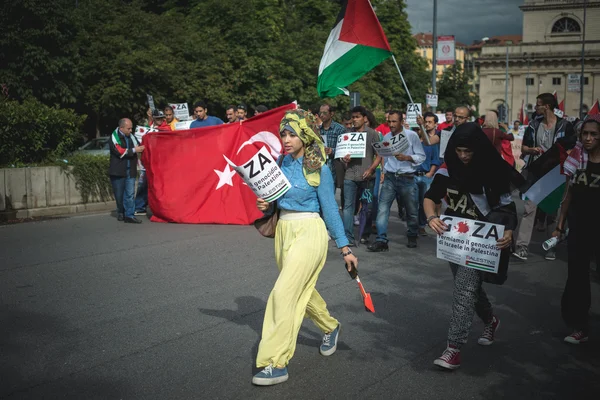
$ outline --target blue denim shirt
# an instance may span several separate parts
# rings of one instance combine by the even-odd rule
[[[440,144],[438,143],[434,145],[423,145],[423,149],[425,153],[426,158],[424,162],[417,167],[417,171],[424,172],[428,173],[430,170],[432,165],[440,166],[440,161],[439,152]]]
[[[302,167],[303,157],[295,159],[290,155],[286,155],[283,160],[281,168],[284,174],[290,182],[292,187],[287,193],[278,200],[278,208],[283,210],[303,212],[314,212],[318,213],[322,210],[322,215],[326,226],[332,236],[336,242],[337,247],[341,248],[349,244],[338,209],[333,190],[333,182],[331,173],[327,164],[323,166],[321,172],[321,181],[318,187],[311,187],[304,176]]]

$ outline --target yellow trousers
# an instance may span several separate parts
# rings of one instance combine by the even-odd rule
[[[275,239],[275,255],[280,274],[270,294],[265,313],[261,340],[258,350],[256,365],[261,368],[271,364],[282,367],[287,365],[295,351],[297,338],[304,316],[310,318],[323,333],[329,333],[337,327],[339,322],[330,315],[325,302],[315,288],[319,274],[326,261],[328,238],[324,222],[317,213],[282,213],[277,225]]]

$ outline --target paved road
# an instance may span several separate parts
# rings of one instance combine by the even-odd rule
[[[495,345],[484,348],[475,343],[483,324],[475,321],[470,341],[462,352],[463,368],[453,373],[436,370],[431,362],[443,351],[450,313],[452,282],[448,265],[434,258],[434,238],[420,239],[418,252],[404,247],[404,225],[394,216],[391,221],[391,251],[386,254],[369,254],[358,248],[363,281],[374,298],[377,313],[368,315],[362,307],[358,290],[342,268],[339,256],[333,246],[318,285],[332,312],[344,325],[337,354],[327,358],[319,355],[320,332],[307,320],[301,330],[296,354],[290,365],[290,381],[276,387],[260,388],[250,384],[267,296],[277,276],[272,254],[272,241],[260,237],[252,227],[160,224],[146,222],[139,226],[121,224],[108,215],[95,215],[0,227],[0,398],[21,399],[59,398],[74,399],[258,399],[269,398],[304,399],[526,399],[598,399],[600,392],[600,285],[593,283],[592,327],[595,333],[591,342],[578,348],[561,343],[566,331],[560,318],[559,304],[566,273],[566,248],[559,248],[559,260],[546,263],[538,252],[526,263],[512,262],[508,281],[503,287],[486,287],[503,323]]]

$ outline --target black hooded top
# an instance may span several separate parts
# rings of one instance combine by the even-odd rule
[[[515,230],[517,223],[516,208],[510,194],[512,190],[511,186],[520,187],[523,183],[523,179],[519,173],[502,158],[480,127],[475,123],[466,123],[457,127],[449,140],[444,157],[445,162],[437,172],[430,188],[425,197],[439,204],[443,198],[447,200],[449,207],[445,214],[460,216],[466,218],[486,220],[504,225],[506,229]],[[456,152],[457,147],[467,148],[473,151],[473,156],[469,164],[464,164],[459,158]],[[490,213],[499,209],[503,209],[502,218],[493,218]]]

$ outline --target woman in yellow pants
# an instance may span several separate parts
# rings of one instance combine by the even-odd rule
[[[275,255],[280,274],[269,297],[264,318],[262,336],[258,351],[256,365],[263,369],[253,377],[252,384],[264,386],[285,382],[288,378],[287,366],[295,351],[296,341],[304,316],[310,318],[325,335],[319,350],[322,355],[329,356],[336,351],[341,325],[337,320],[330,315],[325,302],[315,288],[319,274],[326,261],[328,242],[327,227],[335,240],[349,269],[358,262],[348,247],[349,242],[345,236],[342,222],[334,196],[334,187],[331,173],[325,164],[326,158],[323,142],[315,132],[314,117],[301,109],[287,112],[280,125],[280,134],[287,155],[283,158],[281,168],[293,187],[277,202],[280,214],[275,236]],[[262,199],[257,199],[257,207],[263,212],[271,205]],[[323,220],[318,214],[322,210]]]

